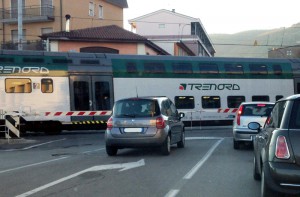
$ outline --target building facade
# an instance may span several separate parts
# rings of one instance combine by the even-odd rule
[[[10,47],[14,47],[16,43],[20,42],[29,47],[30,43],[39,40],[41,35],[47,33],[62,31],[66,31],[66,16],[70,15],[70,29],[73,30],[85,28],[112,25],[123,27],[123,9],[128,7],[127,0],[58,0],[22,0],[22,36],[20,41],[18,38],[18,0],[1,0],[0,9],[1,10],[0,19],[1,24],[0,31],[1,34],[0,41],[4,46]]]
[[[170,53],[172,55],[179,56],[183,55],[202,56],[214,56],[215,50],[210,39],[203,26],[200,19],[195,18],[180,14],[175,12],[175,10],[170,11],[163,9],[129,20],[131,26],[131,30],[138,34],[146,37],[153,42]]]
[[[275,48],[268,51],[268,57],[271,58],[300,58],[300,45],[294,45],[296,46],[291,46],[279,48]]]

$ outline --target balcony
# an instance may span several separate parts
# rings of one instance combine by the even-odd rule
[[[23,7],[23,23],[27,23],[55,21],[54,12],[54,7],[52,6],[47,5],[45,6],[31,6]],[[16,24],[18,21],[18,9],[16,8],[3,8],[1,9],[0,10],[0,21],[1,23],[10,24]]]

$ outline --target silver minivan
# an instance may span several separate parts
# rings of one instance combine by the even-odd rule
[[[185,145],[185,134],[184,125],[181,120],[184,116],[184,113],[179,113],[171,100],[164,96],[162,97],[139,97],[122,99],[115,102],[112,115],[107,122],[107,127],[105,135],[106,151],[109,156],[112,156],[117,154],[118,149],[125,148],[152,147],[160,147],[162,154],[166,155],[170,155],[171,145],[176,143],[178,148],[183,148]]]
[[[251,130],[247,127],[250,122],[257,122],[263,126],[268,116],[272,110],[274,106],[274,103],[270,102],[244,102],[242,103],[241,103],[236,114],[235,118],[233,122],[233,148],[235,149],[239,149],[240,145],[240,143],[247,142],[251,142],[252,144],[253,138],[257,133],[257,131]]]

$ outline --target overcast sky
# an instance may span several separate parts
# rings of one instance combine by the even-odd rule
[[[144,0],[127,0],[129,8],[124,9],[124,14],[125,28],[129,30],[128,20],[162,9],[172,10],[173,8],[178,13],[186,15],[195,18],[199,18],[208,34],[221,33],[226,33],[230,34],[250,30],[261,30],[277,28],[289,27],[296,23],[300,22],[300,0],[152,0],[148,1]]]

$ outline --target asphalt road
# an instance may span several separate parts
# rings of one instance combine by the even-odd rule
[[[170,156],[162,156],[159,150],[153,149],[121,149],[116,157],[110,157],[106,155],[104,144],[104,131],[69,131],[56,136],[48,136],[41,134],[32,134],[17,140],[8,141],[0,138],[0,196],[6,197],[15,196],[92,196],[131,196],[153,196],[172,197],[176,196],[219,197],[234,197],[238,196],[249,197],[259,196],[260,190],[260,182],[255,181],[252,177],[253,154],[251,146],[245,146],[238,150],[233,150],[231,128],[195,128],[186,131],[186,147],[182,150],[173,145]]]

